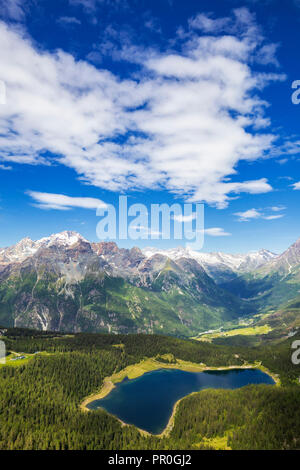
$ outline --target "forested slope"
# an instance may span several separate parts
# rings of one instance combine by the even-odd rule
[[[8,330],[5,340],[10,351],[28,352],[45,351],[49,354],[34,355],[25,366],[21,364],[16,367],[7,366],[0,368],[0,449],[182,449],[217,448],[220,442],[233,449],[254,448],[300,448],[300,388],[297,384],[300,368],[293,365],[290,360],[290,342],[286,341],[280,345],[254,349],[219,346],[155,335],[83,335],[67,336],[22,330]],[[84,413],[78,407],[83,398],[100,387],[105,377],[146,357],[152,357],[170,352],[177,358],[214,366],[240,365],[246,362],[260,361],[273,372],[279,374],[283,387],[251,386],[235,391],[207,390],[186,398],[179,404],[174,427],[169,436],[163,438],[142,436],[134,426],[121,426],[117,420],[103,411]]]

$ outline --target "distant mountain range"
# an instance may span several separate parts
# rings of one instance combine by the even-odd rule
[[[190,258],[196,260],[214,280],[218,283],[235,278],[237,273],[251,272],[266,264],[271,260],[276,259],[277,255],[267,250],[263,249],[245,254],[227,254],[220,252],[210,253],[206,253],[194,251],[181,247],[168,250],[156,250],[153,248],[147,248],[143,250],[143,254],[147,257],[151,257],[156,254],[160,254],[166,256],[175,261],[181,258]]]
[[[76,232],[63,232],[37,241],[26,238],[11,247],[0,249],[0,325],[75,332],[84,331],[165,333],[190,336],[209,328],[216,328],[229,321],[234,321],[240,317],[279,306],[297,297],[300,292],[300,240],[280,256],[266,250],[240,255],[195,252],[181,247],[165,251],[148,248],[141,250],[137,248],[123,249],[111,242],[91,243]]]

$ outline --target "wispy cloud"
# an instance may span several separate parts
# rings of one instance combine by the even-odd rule
[[[129,227],[129,231],[131,230],[137,233],[139,233],[146,239],[149,237],[159,237],[163,235],[164,234],[160,231],[154,230],[150,227],[148,227],[140,225],[131,225],[130,223]]]
[[[84,182],[113,191],[136,189],[162,188],[180,195],[194,202],[204,201],[219,208],[225,208],[233,196],[241,193],[258,194],[273,190],[266,178],[250,181],[230,181],[240,160],[251,162],[267,155],[270,151],[277,136],[267,131],[256,132],[257,127],[269,125],[265,115],[266,102],[258,97],[260,90],[271,81],[283,80],[283,75],[265,73],[260,75],[251,69],[254,56],[264,43],[253,17],[246,9],[234,11],[231,22],[237,26],[231,33],[203,36],[194,29],[188,31],[188,37],[182,40],[181,52],[163,52],[145,49],[132,45],[120,50],[119,60],[134,61],[139,69],[131,79],[122,80],[109,71],[98,69],[86,61],[77,62],[71,55],[61,51],[53,53],[42,52],[20,33],[0,22],[0,44],[1,78],[5,81],[9,94],[9,104],[2,108],[0,142],[3,162],[30,163],[60,163],[73,168]],[[95,1],[71,1],[87,8],[92,8]]]
[[[300,190],[300,180],[299,182],[293,183],[292,186],[294,190]]]
[[[69,4],[72,6],[80,6],[89,14],[94,13],[97,11],[97,7],[106,4],[110,6],[110,8],[116,8],[120,7],[125,8],[127,7],[127,0],[69,0]]]
[[[274,214],[269,215],[265,213],[262,209],[257,209],[253,208],[243,212],[238,212],[234,214],[234,215],[238,217],[239,221],[244,222],[248,222],[248,221],[257,219],[272,220],[278,219],[284,217],[285,214],[278,214],[274,215]],[[283,206],[277,206],[279,207],[274,206],[269,209],[274,212],[278,212],[283,210],[286,208]]]
[[[205,235],[216,237],[229,236],[232,234],[228,232],[226,232],[223,228],[217,227],[211,227],[213,228],[208,228],[204,230]],[[197,214],[196,213],[192,213],[192,214],[186,216],[180,215],[174,215],[173,219],[178,222],[180,223],[184,223],[191,222],[196,219]]]
[[[279,63],[276,54],[280,44],[273,43],[263,44],[263,35],[261,29],[256,22],[255,15],[251,13],[246,7],[241,7],[233,10],[233,16],[221,18],[216,18],[213,13],[201,13],[197,15],[189,20],[189,25],[191,29],[199,30],[204,33],[216,35],[222,33],[233,36],[245,32],[248,42],[249,43],[239,44],[241,56],[245,53],[242,47],[253,48],[253,60],[264,65],[270,64],[278,67]]]
[[[72,197],[64,195],[58,194],[45,193],[32,191],[28,191],[27,193],[35,202],[35,206],[41,209],[48,210],[54,209],[57,210],[69,210],[73,208],[91,209],[95,210],[101,207],[103,208],[107,207],[106,203],[98,199],[86,197]]]
[[[173,218],[176,222],[183,223],[194,221],[197,215],[196,213],[193,213],[189,215],[174,215]]]
[[[239,217],[239,220],[242,221],[248,221],[252,219],[256,219],[261,217],[261,213],[257,210],[253,208],[243,212],[238,212],[234,214],[238,217]]]
[[[286,206],[281,205],[279,206],[274,206],[270,207],[270,210],[274,212],[280,212],[286,209]]]
[[[0,165],[0,170],[4,170],[9,171],[7,170],[12,170],[12,167],[10,166],[5,165],[1,164]]]
[[[267,44],[260,48],[256,55],[256,61],[259,63],[264,65],[271,64],[276,65],[274,66],[279,67],[279,63],[276,54],[280,44],[276,44],[272,43],[273,44]]]
[[[212,237],[216,237],[231,236],[231,233],[224,231],[224,229],[219,227],[215,227],[213,228],[209,228],[204,230],[205,235],[212,236]]]
[[[57,23],[64,25],[74,26],[75,25],[80,25],[81,23],[81,22],[78,18],[74,17],[66,16],[61,16],[57,21]]]
[[[228,17],[224,18],[214,18],[212,13],[207,14],[201,13],[194,17],[189,20],[189,26],[193,29],[198,29],[206,33],[212,33],[217,34],[224,31],[228,30],[232,24],[232,20]]]
[[[300,140],[298,139],[289,138],[285,138],[282,145],[279,145],[273,148],[271,152],[271,156],[276,157],[284,157],[277,160],[278,163],[283,164],[287,163],[289,160],[295,158],[300,152]]]
[[[99,0],[69,0],[69,4],[73,6],[81,6],[89,12],[92,12],[96,10],[96,7],[98,3],[103,3],[103,1]]]
[[[266,216],[261,217],[266,220],[272,220],[279,219],[285,216],[283,215],[285,214],[280,214],[276,215],[272,215]]]
[[[23,20],[25,16],[24,7],[24,0],[1,0],[0,5],[0,15],[5,18],[14,20],[19,21]]]
[[[152,17],[147,17],[147,18],[144,24],[147,29],[151,30],[151,31],[156,33],[159,34],[162,32],[161,27],[157,19]]]

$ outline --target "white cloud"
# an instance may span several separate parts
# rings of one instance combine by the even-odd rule
[[[148,17],[145,22],[144,25],[145,27],[153,32],[160,34],[162,32],[161,27],[157,19],[150,17]]]
[[[263,218],[266,220],[274,220],[279,219],[285,216],[283,215],[285,214],[279,214],[277,215],[264,216]]]
[[[276,206],[270,207],[270,210],[274,212],[278,212],[282,211],[286,209],[286,207],[282,205],[278,206]]]
[[[248,221],[252,219],[256,219],[261,217],[261,215],[260,211],[257,210],[253,208],[253,209],[248,210],[243,212],[238,212],[234,214],[237,216],[238,216],[240,221]]]
[[[91,209],[95,210],[99,208],[103,208],[107,207],[106,203],[98,199],[86,197],[72,197],[64,195],[58,194],[43,193],[39,192],[31,191],[26,192],[35,202],[35,206],[41,209],[50,210],[48,209],[64,210],[68,210],[72,208],[78,208]]]
[[[95,186],[115,191],[138,189],[164,189],[186,197],[191,201],[205,201],[220,208],[227,206],[231,196],[244,192],[254,194],[271,191],[272,187],[265,178],[252,181],[230,182],[230,177],[236,174],[236,166],[241,160],[253,161],[269,154],[276,136],[268,131],[256,133],[255,128],[269,125],[265,115],[266,103],[257,96],[262,87],[272,80],[280,80],[284,77],[274,74],[257,74],[250,68],[255,48],[253,16],[248,17],[245,9],[233,15],[238,25],[247,24],[247,28],[237,27],[235,35],[199,36],[194,32],[182,45],[184,52],[162,53],[131,47],[132,59],[140,65],[140,73],[123,80],[106,70],[100,70],[85,61],[76,61],[71,55],[61,51],[49,53],[36,50],[28,38],[0,22],[0,54],[1,68],[0,77],[7,85],[7,105],[0,107],[0,161],[33,164],[59,162],[75,170],[81,180]],[[129,60],[125,50],[120,52],[121,56]],[[125,142],[119,145],[117,137]]]
[[[204,230],[205,235],[216,237],[229,236],[232,234],[228,232],[225,232],[223,228],[217,227],[213,228],[209,228]]]
[[[0,164],[0,170],[12,170],[12,167],[10,166]]]
[[[261,210],[263,209],[257,209],[253,208],[243,212],[238,212],[234,214],[238,217],[240,222],[245,222],[256,219],[273,220],[278,219],[284,217],[284,214],[280,214],[274,215],[275,214],[267,215]],[[269,208],[269,209],[274,212],[278,212],[284,210],[285,208],[286,207],[282,206],[277,207],[276,206]]]
[[[129,226],[129,230],[135,232],[136,235],[141,234],[143,238],[154,237],[159,237],[163,235],[164,234],[160,231],[154,230],[150,227],[148,227],[140,225],[131,225],[131,223]]]
[[[0,15],[6,18],[18,21],[23,20],[25,15],[23,7],[24,5],[24,0],[1,0],[0,3]]]
[[[97,51],[92,51],[87,54],[86,59],[90,62],[94,64],[98,64],[98,65],[102,63],[103,58],[101,53]]]
[[[195,220],[195,219],[197,215],[196,213],[192,213],[192,214],[184,216],[185,215],[174,215],[172,219],[180,223],[184,223],[189,222]]]
[[[263,65],[271,64],[278,67],[279,63],[276,57],[276,54],[280,44],[271,43],[265,44],[263,42],[264,38],[260,29],[256,23],[255,15],[249,11],[246,7],[236,8],[233,12],[235,14],[231,17],[219,18],[214,18],[212,13],[206,14],[201,13],[189,21],[190,28],[200,30],[205,33],[216,35],[221,33],[233,35],[239,33],[243,35],[246,40],[241,44],[236,43],[236,47],[243,53],[246,48],[253,51],[253,60]]]
[[[298,182],[297,182],[292,185],[294,190],[300,190],[300,181]]]
[[[69,0],[70,5],[75,6],[81,6],[84,8],[89,12],[95,11],[97,3],[100,0]]]
[[[229,183],[221,182],[217,181],[210,184],[208,182],[204,182],[201,188],[196,190],[193,195],[189,198],[189,202],[194,202],[198,201],[202,199],[202,194],[205,194],[205,201],[209,204],[215,204],[219,208],[226,208],[230,199],[230,194],[238,194],[242,193],[257,194],[266,193],[272,191],[272,187],[264,177],[263,179],[250,181],[246,181],[242,183]]]
[[[288,163],[289,160],[286,158],[282,158],[284,159],[277,160],[277,163],[281,165],[283,165],[287,163]]]
[[[98,5],[107,4],[112,8],[118,7],[119,6],[123,6],[121,7],[127,6],[127,4],[126,0],[69,0],[69,4],[72,6],[82,6],[88,14],[91,14],[96,12]]]
[[[290,140],[286,140],[283,144],[273,148],[272,151],[272,156],[276,157],[284,155],[289,156],[292,158],[296,155],[300,153],[300,140],[292,140],[288,139]],[[286,158],[279,160],[279,163],[285,164],[284,163],[288,162],[288,158]]]
[[[256,61],[264,65],[268,64],[272,64],[276,66],[277,68],[279,65],[279,63],[276,57],[276,53],[279,46],[279,44],[277,44],[271,43],[273,44],[268,44],[261,47],[256,56]]]
[[[63,25],[80,25],[81,23],[81,21],[75,17],[63,16],[56,21],[59,23]]]
[[[190,27],[194,29],[198,29],[203,31],[207,33],[218,33],[230,26],[231,22],[230,18],[218,18],[214,19],[211,14],[205,14],[201,13],[195,17],[190,19],[189,22]]]

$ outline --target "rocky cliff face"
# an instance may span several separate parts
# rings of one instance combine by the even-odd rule
[[[260,271],[263,273],[269,273],[276,272],[282,274],[288,274],[292,273],[295,268],[298,269],[300,262],[300,238],[295,243],[290,246],[286,251],[272,260],[271,260],[263,266],[262,266]]]

